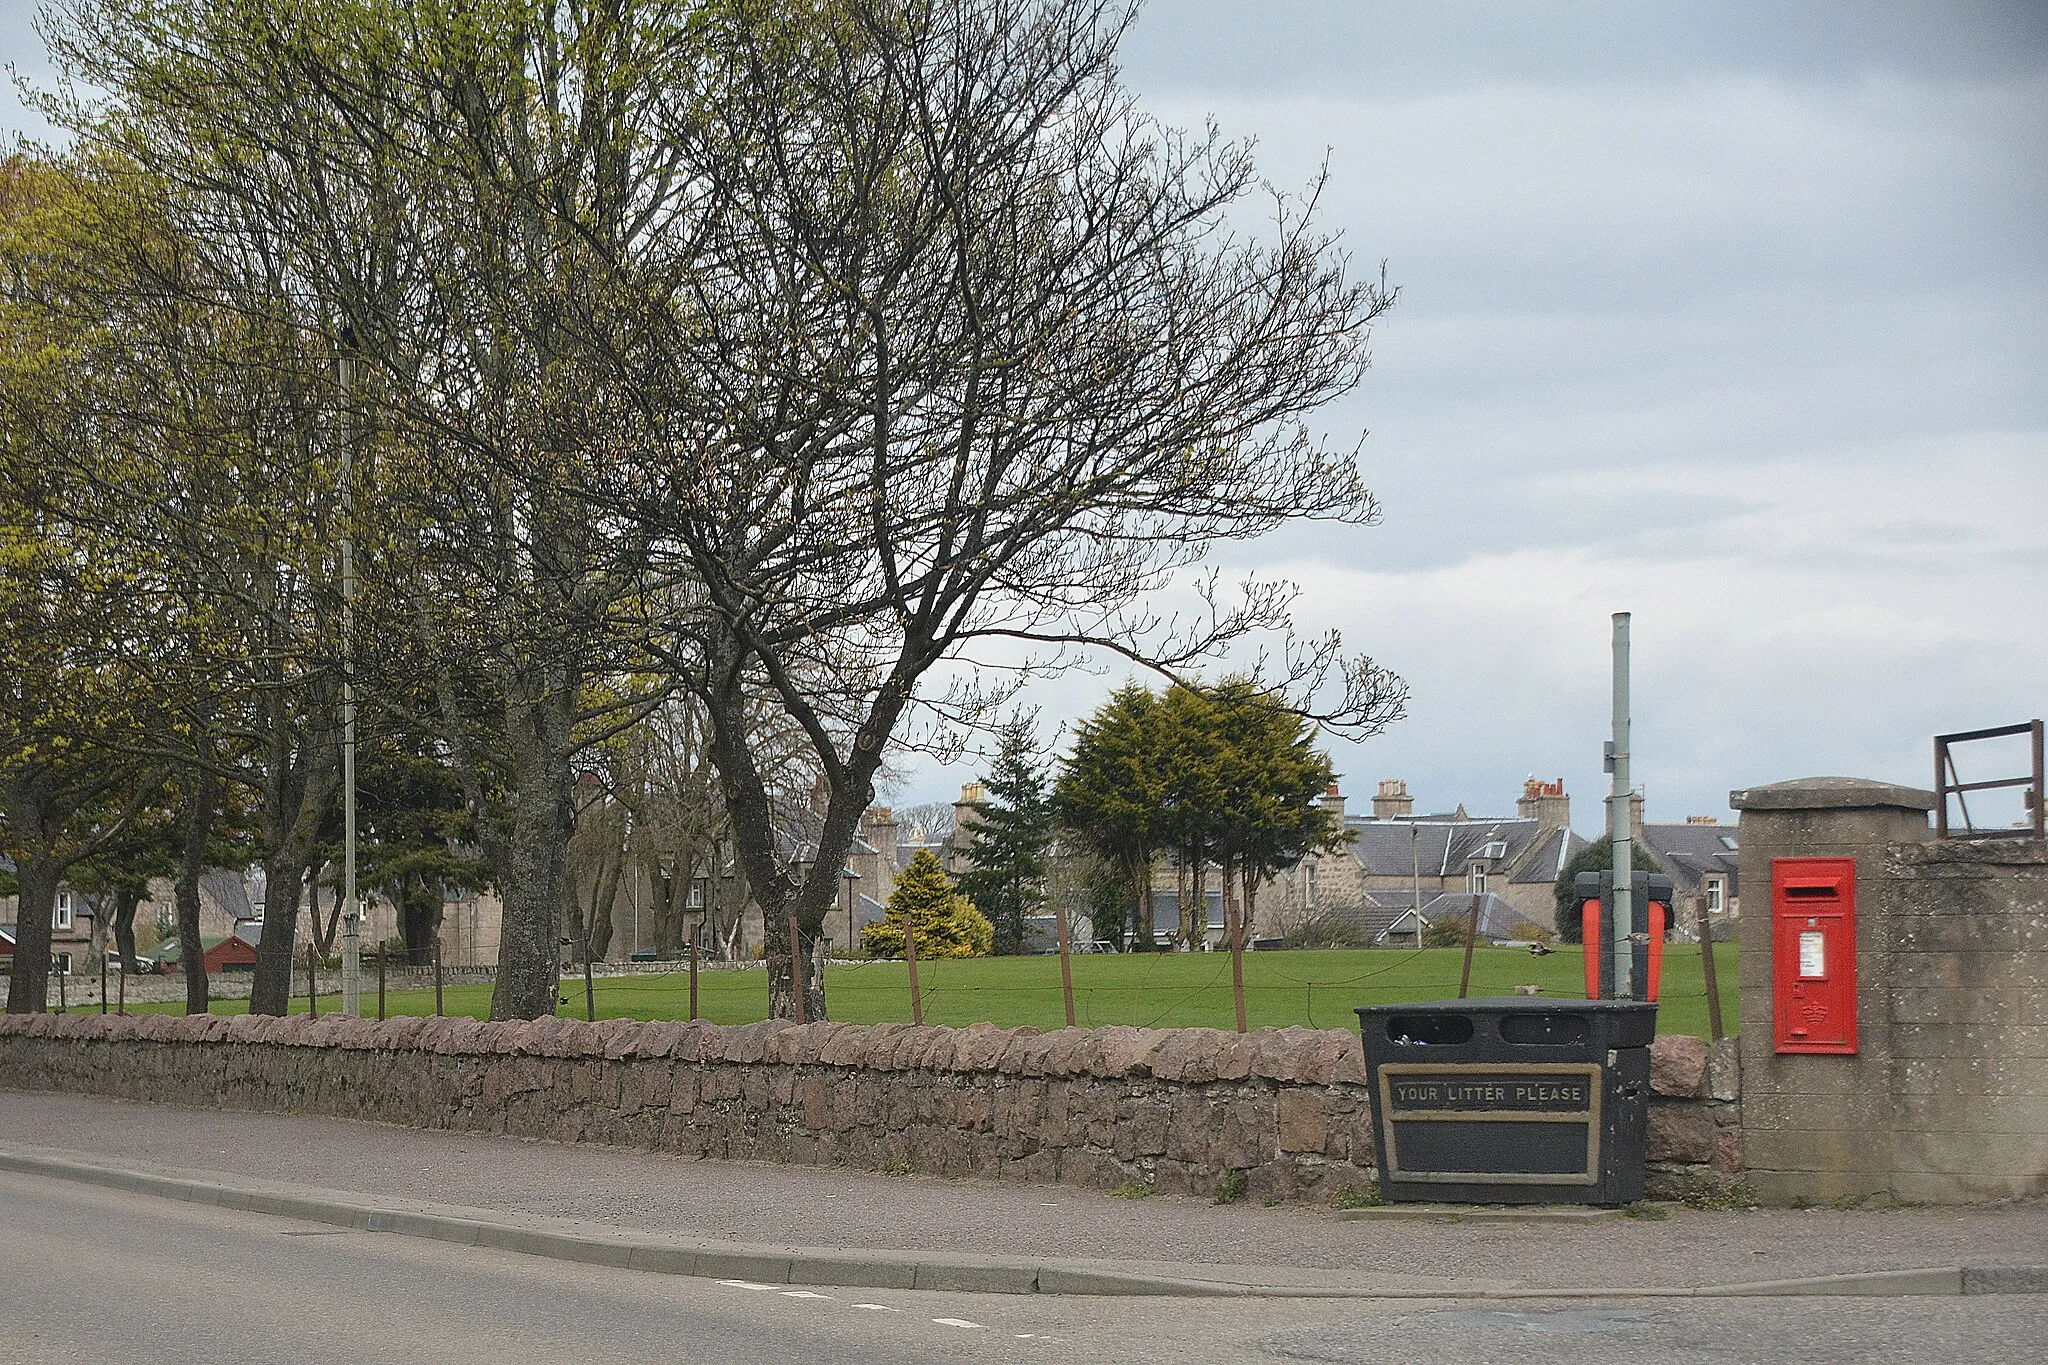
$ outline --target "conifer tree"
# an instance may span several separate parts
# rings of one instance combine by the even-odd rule
[[[960,889],[994,925],[994,951],[1000,955],[1021,952],[1026,921],[1045,901],[1044,882],[1053,821],[1046,780],[1036,746],[1035,715],[1019,711],[1003,726],[993,771],[983,784],[989,799],[970,803],[975,815],[968,852],[972,867],[959,878]]]
[[[867,927],[862,934],[862,950],[871,957],[902,957],[904,950],[904,927],[907,921],[914,933],[918,958],[962,958],[988,955],[995,935],[989,919],[955,889],[941,865],[929,850],[919,850],[898,880],[886,906],[884,919]]]

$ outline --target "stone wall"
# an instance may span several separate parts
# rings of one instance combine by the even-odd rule
[[[1887,1201],[1958,1202],[2048,1194],[2048,848],[2033,840],[1933,841],[1927,828],[1932,792],[1846,778],[1812,778],[1730,793],[1741,816],[1741,879],[1750,903],[1740,922],[1745,1179],[1769,1202]],[[1787,856],[1844,856],[1855,860],[1858,1051],[1853,1055],[1777,1054],[1774,1039],[1772,859]]]
[[[1321,1199],[1374,1181],[1370,1115],[1360,1043],[1354,1033],[1293,1028],[1240,1035],[1204,1029],[1019,1030],[772,1022],[739,1027],[627,1020],[482,1023],[468,1018],[368,1020],[209,1016],[0,1015],[0,1088],[87,1092],[138,1100],[250,1110],[313,1112],[412,1126],[641,1147],[694,1155],[1113,1188],[1125,1183],[1209,1196],[1235,1171],[1252,1199]],[[1732,1105],[1719,1099],[1700,1040],[1660,1039],[1652,1154],[1668,1191],[1723,1168]]]
[[[1652,1097],[1647,1136],[1646,1195],[1653,1199],[1721,1198],[1730,1195],[1739,1185],[1742,1159],[1741,1074],[1738,1039],[1726,1038],[1714,1043],[1692,1036],[1658,1037],[1652,1049]]]

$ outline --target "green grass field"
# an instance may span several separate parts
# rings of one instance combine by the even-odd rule
[[[1355,1006],[1443,999],[1457,996],[1462,949],[1394,950],[1259,952],[1244,955],[1249,1026],[1355,1027]],[[1110,954],[1073,957],[1077,1020],[1082,1026],[1234,1027],[1228,954]],[[1050,956],[920,962],[926,1022],[963,1026],[978,1021],[1052,1029],[1063,1025],[1058,960]],[[862,1024],[910,1019],[907,970],[902,962],[834,963],[827,969],[826,990],[831,1018]],[[1479,949],[1473,958],[1472,995],[1511,995],[1519,985],[1537,985],[1546,997],[1581,998],[1584,965],[1579,948],[1564,946],[1540,960],[1521,949]],[[597,1017],[684,1018],[689,1015],[686,974],[597,978],[595,988]],[[1658,1031],[1706,1036],[1709,1029],[1699,946],[1673,944],[1665,958]],[[716,1023],[748,1023],[766,1017],[766,977],[758,969],[700,972],[700,1014]],[[1717,953],[1724,1026],[1732,1028],[1738,1016],[1735,954],[1725,947]],[[448,1013],[487,1016],[490,987],[461,986],[445,991]],[[390,993],[388,1014],[432,1014],[431,990]],[[581,1018],[585,1008],[582,978],[564,976],[560,1014]],[[242,1013],[247,1001],[217,1001],[216,1013]],[[338,1012],[339,996],[322,996],[321,1013]],[[365,1014],[375,1013],[374,978],[365,994]],[[135,1007],[154,1012],[183,1012],[174,1004]],[[292,1002],[295,1012],[306,1008],[302,995]]]

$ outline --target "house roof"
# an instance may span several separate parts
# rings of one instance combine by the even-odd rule
[[[1434,923],[1444,920],[1463,921],[1470,916],[1475,900],[1479,903],[1478,935],[1482,938],[1497,939],[1532,937],[1537,927],[1518,908],[1497,893],[1488,892],[1479,894],[1448,892],[1439,895],[1424,904],[1422,911],[1425,922]]]
[[[1704,877],[1711,874],[1725,877],[1730,896],[1738,894],[1739,851],[1737,829],[1733,826],[1697,824],[1645,824],[1642,839],[1668,871],[1690,892],[1698,890]]]
[[[215,904],[238,920],[254,920],[254,911],[243,875],[239,872],[216,868],[204,872],[200,879],[202,887]]]
[[[1572,856],[1587,842],[1567,829],[1543,829],[1533,817],[1483,818],[1459,820],[1355,817],[1345,823],[1354,836],[1350,848],[1367,876],[1404,877],[1418,873],[1431,879],[1462,875],[1471,862],[1484,858],[1492,870],[1514,883],[1552,883]]]

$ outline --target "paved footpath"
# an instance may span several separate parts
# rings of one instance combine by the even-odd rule
[[[0,1091],[0,1166],[22,1172],[62,1164],[142,1173],[186,1181],[184,1187],[311,1195],[357,1211],[392,1208],[434,1212],[456,1230],[491,1221],[556,1238],[688,1246],[805,1249],[832,1274],[859,1276],[863,1257],[875,1267],[950,1266],[954,1275],[1018,1265],[1121,1270],[1126,1293],[1155,1275],[1161,1289],[1199,1279],[1272,1292],[1513,1295],[1611,1289],[1664,1292],[1817,1277],[1967,1266],[1981,1288],[2048,1291],[2048,1201],[1953,1209],[1698,1211],[1673,1207],[1666,1217],[1579,1222],[1342,1218],[1326,1207],[1212,1203],[1167,1195],[1138,1200],[1060,1187],[701,1160],[657,1153],[418,1130],[316,1116],[228,1112],[147,1105],[76,1095]],[[1909,1279],[1882,1275],[1864,1288],[1882,1292],[1958,1292],[1938,1275],[1916,1291]],[[1085,1273],[1068,1283],[1087,1293]]]

